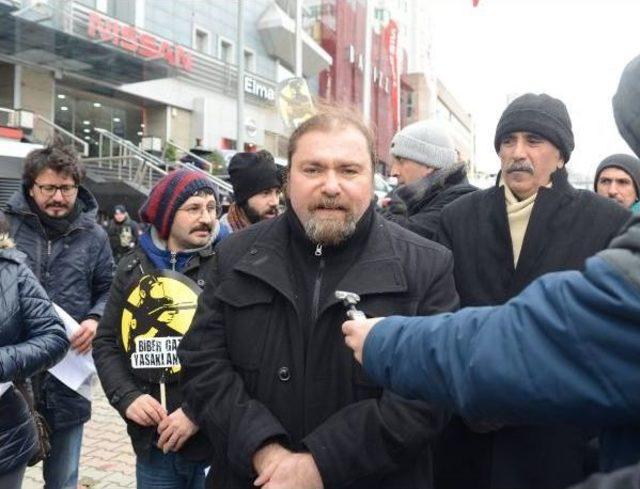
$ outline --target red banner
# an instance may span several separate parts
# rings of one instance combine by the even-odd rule
[[[384,31],[384,44],[389,54],[389,58],[391,69],[391,100],[394,131],[398,129],[398,114],[399,100],[398,77],[398,27],[395,21],[390,20]]]

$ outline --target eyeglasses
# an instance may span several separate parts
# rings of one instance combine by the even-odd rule
[[[38,188],[42,194],[48,197],[53,197],[58,190],[61,192],[62,196],[66,197],[70,197],[76,193],[78,189],[78,185],[60,185],[60,186],[49,184],[39,184],[34,181],[34,186]]]
[[[195,206],[190,206],[182,208],[177,209],[177,211],[182,211],[186,212],[189,217],[193,219],[201,217],[205,211],[213,220],[217,215],[217,205],[210,205],[205,207],[199,206]]]

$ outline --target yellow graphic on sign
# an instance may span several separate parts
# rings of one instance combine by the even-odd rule
[[[293,130],[309,118],[316,114],[316,110],[305,78],[290,78],[280,83],[278,87],[278,95],[276,101],[277,108],[281,119],[285,125],[289,130]]]
[[[133,369],[155,370],[166,377],[175,375],[181,370],[177,357],[177,347],[182,336],[188,331],[195,313],[199,289],[192,281],[183,275],[173,272],[165,270],[143,276],[135,287],[130,292],[122,314],[121,325],[122,344],[126,353],[130,356]],[[144,377],[157,377],[153,372],[145,372]]]

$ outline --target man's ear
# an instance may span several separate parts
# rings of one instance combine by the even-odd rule
[[[290,187],[289,171],[287,171],[284,176],[284,180],[282,185],[281,190],[286,200],[287,199],[289,198],[289,185]]]

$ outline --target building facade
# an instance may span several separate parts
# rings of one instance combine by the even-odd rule
[[[237,56],[238,2],[215,0],[181,1],[157,0],[0,0],[0,108],[26,109],[38,115],[33,137],[38,142],[52,137],[52,123],[88,143],[90,156],[96,156],[102,144],[102,130],[139,146],[144,137],[156,137],[163,144],[170,141],[187,150],[194,146],[235,151],[237,138]],[[428,8],[419,0],[369,0],[371,48],[369,87],[369,120],[375,131],[379,158],[388,162],[390,141],[398,129],[415,120],[438,116],[448,119],[456,128],[456,141],[462,159],[473,161],[473,122],[442,84],[434,81],[429,64],[430,37]],[[245,0],[243,14],[245,76],[242,85],[245,100],[243,119],[245,150],[267,149],[277,157],[286,158],[287,132],[276,109],[277,85],[295,72],[295,24],[296,0]],[[366,60],[367,0],[303,0],[302,73],[315,97],[363,112]]]
[[[332,65],[321,72],[317,80],[317,89],[319,97],[337,105],[350,107],[360,112],[364,111],[365,51],[367,9],[366,0],[311,0],[305,4],[305,27],[309,33],[333,59]],[[395,20],[383,14],[382,10],[376,7],[373,12],[371,34],[370,123],[376,134],[378,156],[383,160],[387,158],[390,141],[399,126],[399,78],[406,65],[404,52],[399,43],[399,29]]]
[[[25,0],[0,0],[0,107],[29,110],[88,142],[91,155],[96,154],[100,128],[138,145],[144,136],[153,136],[186,148],[196,145],[221,149],[237,149],[237,2],[206,0],[194,2],[154,0],[51,0],[44,2]],[[287,135],[276,111],[275,100],[278,82],[292,75],[291,60],[273,45],[292,34],[293,19],[273,0],[244,1],[244,131],[245,151],[264,147],[278,156],[284,156]],[[331,63],[330,57],[309,38],[305,40],[305,54],[318,65],[309,64],[307,69],[323,69]],[[46,140],[53,130],[45,123],[35,127],[35,140]]]

